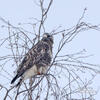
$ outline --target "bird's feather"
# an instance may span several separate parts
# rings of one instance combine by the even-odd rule
[[[17,74],[16,75],[11,82],[12,83],[18,78],[24,75],[24,77],[28,77],[29,75],[29,77],[36,74],[35,72],[39,73],[37,72],[41,70],[40,69],[44,70],[40,72],[42,73],[46,70],[48,65],[49,65],[51,61],[51,58],[52,54],[51,56],[52,52],[52,45],[51,45],[49,40],[47,39],[49,38],[45,38],[43,39],[36,44],[36,45],[31,48],[25,56],[18,68],[17,70]],[[40,68],[43,67],[45,68]]]

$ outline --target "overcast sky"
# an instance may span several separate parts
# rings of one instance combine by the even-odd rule
[[[69,28],[75,25],[82,14],[85,7],[86,9],[87,7],[87,12],[86,10],[84,21],[88,23],[91,23],[95,25],[100,24],[100,0],[54,0],[53,4],[48,14],[48,18],[45,25],[46,27],[46,31],[48,32],[52,31],[55,27],[60,26],[58,25],[62,26],[62,29]],[[34,4],[33,0],[0,0],[0,16],[6,19],[7,20],[9,20],[12,24],[17,25],[17,23],[21,22],[23,23],[32,21],[31,18],[39,18],[40,16],[40,9]],[[93,55],[94,56],[90,57],[88,62],[96,64],[100,64],[100,33],[99,31],[91,30],[89,31],[83,32],[81,33],[77,36],[75,38],[68,46],[67,48],[67,52],[70,53],[82,50],[83,49],[85,49],[88,53]],[[93,86],[95,89],[100,88],[100,74],[99,76],[98,74],[93,83]],[[96,100],[100,100],[100,92],[99,92],[96,97]],[[3,32],[0,30],[2,35]],[[0,21],[0,25],[2,24]],[[5,32],[4,35],[6,35]]]

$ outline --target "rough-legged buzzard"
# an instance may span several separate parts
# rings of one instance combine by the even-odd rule
[[[16,76],[12,79],[11,84],[15,82],[16,80],[16,79],[20,78],[19,82],[17,83],[17,87],[22,81],[23,80],[24,80],[28,78],[33,77],[35,75],[45,74],[47,70],[47,69],[50,64],[52,57],[52,53],[53,39],[52,35],[51,35],[47,33],[46,32],[43,36],[43,38],[35,45],[31,48],[25,56],[18,68],[17,71],[17,72]]]

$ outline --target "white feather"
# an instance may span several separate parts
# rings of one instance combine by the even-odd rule
[[[35,65],[33,66],[28,70],[24,73],[24,80],[33,76],[37,74],[37,67]]]
[[[35,64],[33,67],[32,67],[24,73],[24,80],[25,80],[34,76],[35,75],[39,74],[37,73],[44,74],[45,74],[47,70],[48,67],[40,67],[38,70]]]

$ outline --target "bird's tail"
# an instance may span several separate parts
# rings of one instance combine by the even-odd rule
[[[17,75],[12,79],[11,84],[13,84],[15,82],[18,77],[18,75]]]

